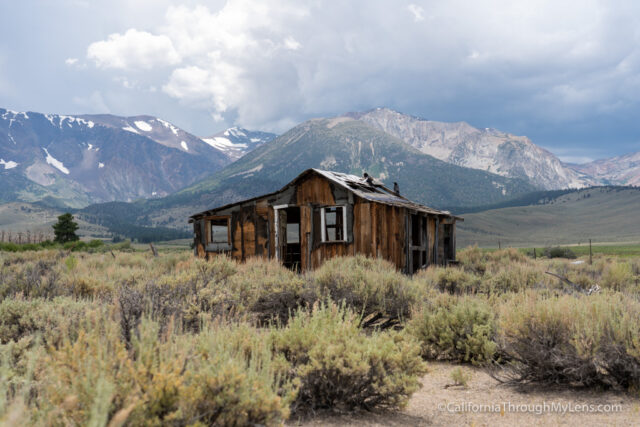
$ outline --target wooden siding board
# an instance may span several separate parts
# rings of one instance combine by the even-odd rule
[[[243,256],[243,260],[245,260],[256,255],[256,232],[255,227],[256,221],[255,206],[251,205],[243,208],[243,216],[242,214],[243,222],[242,226],[243,234],[243,243],[244,247]]]
[[[320,176],[312,175],[298,184],[296,188],[296,203],[299,207],[310,203],[318,205],[335,205],[335,199],[329,182]]]
[[[300,262],[301,271],[307,271],[309,263],[308,256],[308,248],[311,243],[310,241],[311,227],[311,222],[312,208],[309,206],[300,206],[300,241],[301,263]]]
[[[240,210],[232,213],[231,225],[232,231],[232,257],[237,260],[242,260],[242,244],[243,246],[241,230],[242,216]]]
[[[268,224],[269,232],[268,230],[269,240],[268,244],[269,246],[269,258],[275,258],[276,251],[275,250],[275,232],[274,209],[271,207],[269,207],[268,214]]]
[[[256,248],[255,255],[265,258],[268,258],[268,254],[269,250],[268,245],[268,222],[266,217],[258,215],[255,217],[256,223],[255,231],[256,239]]]

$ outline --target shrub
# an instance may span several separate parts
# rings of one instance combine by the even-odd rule
[[[407,332],[413,336],[421,343],[421,355],[427,359],[447,360],[477,364],[483,363],[493,359],[496,349],[496,345],[493,340],[495,333],[495,319],[490,307],[477,298],[469,297],[458,298],[446,295],[442,295],[415,315],[407,325]]]
[[[472,376],[470,372],[466,372],[462,367],[458,366],[452,371],[450,376],[453,381],[453,386],[459,386],[464,388],[468,388],[468,381],[470,381]]]
[[[234,294],[233,298],[237,306],[255,314],[260,323],[265,324],[274,319],[278,321],[286,321],[290,313],[294,311],[303,303],[304,281],[299,275],[284,267],[278,262],[274,260],[266,261],[253,258],[239,267],[239,273],[229,279],[229,287]]]
[[[466,271],[482,275],[488,272],[505,268],[517,263],[527,263],[527,256],[517,249],[513,248],[509,248],[491,251],[479,249],[476,245],[472,247],[468,247],[457,253],[457,257],[460,263]]]
[[[109,421],[133,426],[146,425],[278,425],[288,416],[288,405],[293,397],[291,385],[281,380],[279,372],[282,368],[272,357],[267,341],[261,338],[258,332],[246,326],[216,326],[203,330],[199,336],[177,334],[169,330],[159,338],[160,325],[148,319],[141,320],[139,336],[132,337],[132,345],[129,352],[119,337],[119,329],[99,317],[88,320],[93,324],[74,341],[69,341],[42,361],[43,373],[48,378],[41,391],[49,418],[63,424],[83,425],[94,424],[106,425]]]
[[[274,260],[267,261],[259,259],[250,259],[246,263],[239,265],[225,257],[217,257],[211,262],[212,266],[204,265],[197,266],[203,285],[196,293],[202,308],[216,316],[228,316],[252,314],[260,324],[267,324],[273,319],[280,321],[286,321],[290,312],[302,304],[302,294],[304,286],[304,281],[300,276],[284,267],[278,262]]]
[[[508,248],[504,249],[490,252],[487,253],[487,258],[492,262],[501,266],[508,266],[514,263],[524,263],[528,262],[527,255],[515,248]]]
[[[535,286],[543,281],[543,275],[540,271],[525,264],[517,264],[508,268],[504,268],[492,274],[488,277],[483,278],[480,288],[482,292],[489,295],[494,294],[500,294],[508,292],[520,292]]]
[[[0,304],[0,343],[5,344],[11,341],[18,341],[24,337],[40,334],[45,345],[50,346],[58,346],[65,335],[76,335],[82,319],[88,311],[91,305],[85,302],[81,302],[66,298],[57,298],[52,301],[36,300],[4,299]]]
[[[475,273],[482,274],[486,271],[487,267],[487,258],[485,253],[475,245],[474,246],[470,246],[460,251],[456,255],[456,257],[465,270]]]
[[[446,268],[440,267],[430,267],[415,276],[415,281],[424,283],[421,287],[433,288],[439,291],[457,295],[478,292],[481,283],[479,277],[474,274],[466,272],[462,269],[450,267]]]
[[[0,297],[6,297],[19,295],[33,298],[38,297],[47,298],[51,298],[68,294],[68,289],[65,289],[61,282],[59,270],[55,268],[55,261],[43,259],[34,262],[30,261],[23,262],[19,261],[7,269],[3,269],[0,275]]]
[[[567,248],[557,247],[548,247],[544,248],[543,255],[549,258],[562,258],[575,259],[576,257],[575,253],[571,249]]]
[[[638,388],[640,384],[640,333],[637,326],[640,321],[640,302],[626,298],[621,294],[599,294],[578,298],[567,295],[545,298],[531,292],[515,298],[501,309],[498,343],[501,351],[509,362],[504,366],[502,373],[507,381],[520,384],[529,382],[611,387]]]
[[[619,291],[625,291],[632,287],[634,279],[631,263],[623,262],[614,262],[609,263],[604,269],[601,282],[602,286]]]
[[[365,257],[361,255],[353,257],[339,257],[328,260],[311,275],[311,285],[316,300],[324,300],[328,297],[338,303],[343,303],[365,317],[373,313],[379,313],[393,317],[403,317],[409,315],[409,307],[416,300],[406,277],[399,273],[391,263],[384,260]]]
[[[325,409],[354,409],[395,408],[404,406],[413,392],[419,388],[418,377],[426,371],[419,355],[419,346],[408,336],[395,332],[372,332],[370,336],[363,334],[358,326],[359,320],[352,311],[333,305],[317,305],[309,312],[300,310],[284,329],[271,329],[271,340],[275,353],[281,353],[292,366],[292,375],[299,379],[300,386],[293,407],[294,411]]]

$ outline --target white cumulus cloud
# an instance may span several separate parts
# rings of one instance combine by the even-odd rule
[[[98,67],[104,68],[127,69],[148,69],[158,66],[176,65],[181,59],[170,38],[164,35],[155,35],[148,32],[129,29],[123,34],[116,33],[109,36],[107,40],[100,41],[90,44],[87,50],[87,57],[95,62]]]
[[[424,19],[424,10],[421,6],[414,4],[409,4],[407,8],[413,15],[416,22],[425,20]]]
[[[328,2],[324,0],[226,0],[217,7],[211,2],[196,3],[174,0],[163,3],[164,18],[90,44],[86,56],[100,68],[115,68],[123,86],[133,82],[158,87],[157,95],[177,100],[181,105],[207,113],[212,118],[249,127],[280,131],[307,118],[383,106],[425,115],[437,120],[468,120],[479,126],[498,126],[502,123],[558,123],[590,117],[615,114],[638,104],[636,95],[640,89],[640,37],[638,32],[640,11],[637,6],[615,7],[603,0],[541,0],[535,3],[492,0],[473,2],[462,0],[435,2],[416,0],[397,6],[394,2],[371,0]],[[411,25],[428,20],[430,25]],[[145,69],[144,84],[139,72]]]

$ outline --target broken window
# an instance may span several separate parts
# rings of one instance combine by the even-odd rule
[[[229,243],[229,218],[224,218],[220,219],[210,219],[210,243]]]
[[[326,207],[321,209],[321,220],[322,242],[345,241],[347,236],[346,223],[346,210],[344,206],[336,206],[332,207]]]

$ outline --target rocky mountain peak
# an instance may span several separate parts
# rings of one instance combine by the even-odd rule
[[[525,136],[518,136],[490,128],[478,129],[465,122],[454,122],[450,123],[426,120],[385,108],[378,108],[362,113],[350,113],[349,116],[355,118],[401,139],[422,152],[446,162],[475,169],[479,169],[507,177],[525,179],[542,189],[580,188],[596,182],[584,174],[563,165],[561,161],[550,152],[536,145]]]

